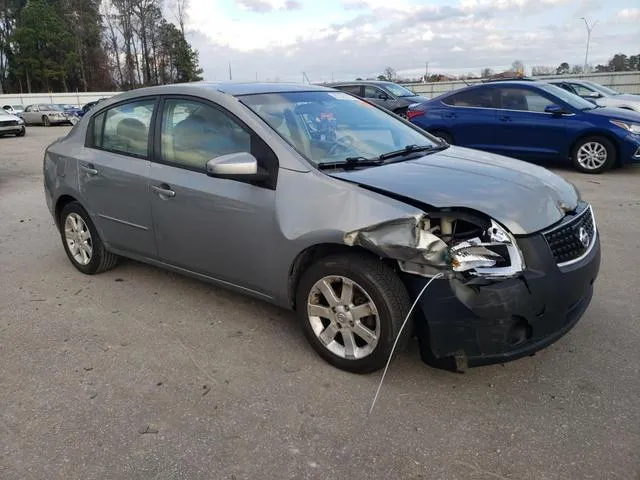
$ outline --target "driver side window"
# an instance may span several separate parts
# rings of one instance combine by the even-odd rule
[[[163,161],[185,167],[204,171],[209,160],[222,155],[241,152],[251,152],[251,134],[228,115],[222,111],[206,104],[195,101],[180,99],[167,99],[164,104],[161,133],[161,156]]]

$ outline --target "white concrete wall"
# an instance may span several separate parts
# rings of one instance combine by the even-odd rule
[[[53,93],[49,94],[45,93],[31,94],[8,94],[0,95],[0,106],[8,104],[12,105],[17,104],[25,106],[37,103],[68,104],[76,105],[80,107],[88,102],[97,100],[101,98],[110,97],[120,92],[80,92],[78,93]]]
[[[618,91],[625,93],[631,93],[640,94],[640,72],[613,72],[609,73],[601,73],[581,75],[558,75],[539,77],[533,77],[541,80],[562,79],[583,79],[592,81],[613,88]],[[431,98],[447,92],[468,86],[462,81],[448,81],[446,82],[435,82],[419,84],[414,84],[404,85],[408,88],[427,97]],[[468,80],[467,84],[473,84],[481,82],[479,80]]]

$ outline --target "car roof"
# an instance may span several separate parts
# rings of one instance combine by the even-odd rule
[[[206,89],[213,89],[234,96],[275,93],[296,92],[319,91],[331,91],[332,89],[324,86],[316,85],[292,83],[268,82],[209,82],[194,82],[187,85],[199,87]]]
[[[358,81],[333,82],[326,85],[329,86],[335,86],[358,85],[369,85],[384,86],[392,84],[396,84],[395,82],[375,80],[367,81],[369,80],[356,80]]]

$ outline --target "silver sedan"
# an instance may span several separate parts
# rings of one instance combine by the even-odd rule
[[[147,88],[121,94],[94,106],[66,136],[47,147],[44,157],[45,197],[70,262],[83,274],[96,274],[115,267],[122,255],[221,285],[297,312],[303,331],[314,349],[333,366],[354,372],[371,372],[384,366],[398,344],[415,333],[424,362],[455,370],[527,356],[560,338],[574,326],[589,306],[600,263],[600,242],[593,211],[572,185],[544,168],[492,154],[449,145],[391,113],[354,96],[330,88],[281,84],[218,84],[198,83]]]
[[[35,104],[27,106],[21,116],[24,120],[26,124],[33,125],[42,125],[47,126],[63,124],[73,124],[75,123],[71,116],[66,113],[63,108],[58,105],[48,104]]]

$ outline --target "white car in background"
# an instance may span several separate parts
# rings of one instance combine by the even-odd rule
[[[21,114],[24,110],[24,106],[16,104],[17,105],[11,105],[7,104],[2,106],[2,109],[7,112],[13,115],[20,116]]]
[[[557,80],[549,82],[575,94],[600,106],[621,108],[640,112],[640,95],[636,94],[627,94],[618,92],[610,88],[594,82],[583,80]]]
[[[26,133],[25,123],[23,119],[15,115],[14,115],[3,109],[0,109],[0,136],[9,135],[24,136]]]

